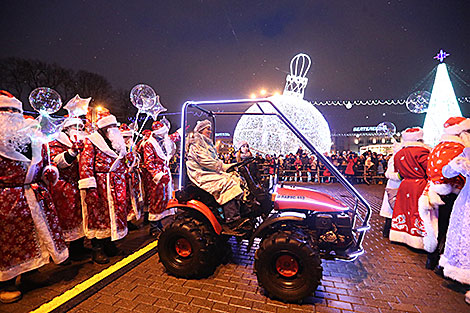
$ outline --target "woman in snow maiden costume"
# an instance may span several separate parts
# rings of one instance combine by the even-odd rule
[[[39,135],[34,128],[39,125],[33,120],[25,120],[22,114],[22,103],[7,92],[0,90],[0,303],[10,303],[21,299],[21,293],[14,285],[15,279],[18,275],[38,268],[48,263],[50,258],[56,263],[60,263],[68,258],[68,250],[64,240],[51,196],[46,186],[54,184],[58,177],[58,169],[47,164],[48,160],[45,147],[37,140]]]
[[[448,229],[446,243],[444,253],[440,258],[439,265],[443,267],[444,275],[452,279],[464,284],[470,285],[470,184],[469,180],[470,174],[470,148],[465,148],[462,154],[451,161],[443,169],[443,175],[448,178],[454,177],[460,174],[466,177],[466,183],[456,199],[451,215]],[[466,302],[470,304],[470,289],[465,296]]]
[[[398,189],[396,201],[393,211],[392,224],[390,235],[390,240],[392,241],[404,243],[416,249],[423,249],[423,238],[425,234],[424,226],[418,212],[418,200],[427,184],[427,177],[426,173],[428,156],[431,149],[422,142],[423,138],[423,130],[418,127],[406,129],[402,134],[402,148],[394,154],[394,165],[402,180]]]
[[[122,238],[128,233],[127,224],[126,173],[126,148],[124,140],[117,126],[116,118],[108,112],[104,112],[98,119],[97,124],[98,130],[87,136],[84,140],[84,148],[80,155],[79,165],[80,173],[79,187],[81,194],[83,213],[83,219],[85,235],[91,240],[93,251],[93,261],[102,264],[110,262],[107,257],[117,255],[117,250],[113,242]]]

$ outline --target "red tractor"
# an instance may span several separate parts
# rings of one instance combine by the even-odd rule
[[[178,277],[189,278],[199,278],[211,275],[224,257],[224,248],[232,235],[248,240],[248,249],[251,249],[256,238],[260,238],[259,247],[255,253],[254,270],[257,276],[259,284],[269,296],[288,302],[299,301],[312,294],[320,283],[322,276],[321,259],[355,260],[363,252],[362,243],[365,233],[369,228],[368,224],[371,212],[369,204],[329,161],[318,151],[276,107],[270,100],[266,99],[245,100],[188,102],[183,105],[182,118],[182,125],[186,125],[188,108],[198,109],[212,118],[215,130],[215,116],[220,115],[251,114],[242,112],[221,112],[206,110],[203,106],[208,105],[241,104],[265,102],[272,106],[275,113],[262,113],[268,115],[276,115],[325,166],[355,199],[355,207],[350,207],[339,200],[308,188],[275,183],[271,190],[264,187],[250,174],[249,165],[254,159],[248,159],[233,166],[227,171],[237,171],[244,181],[248,196],[241,202],[241,212],[249,219],[236,234],[223,232],[224,217],[220,206],[210,194],[194,185],[188,178],[186,173],[184,149],[181,149],[180,170],[180,187],[168,204],[168,208],[178,209],[173,222],[165,227],[159,237],[158,248],[159,257],[168,272]],[[185,148],[185,135],[180,146]]]

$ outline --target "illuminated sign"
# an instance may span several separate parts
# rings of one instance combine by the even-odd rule
[[[353,127],[352,131],[355,132],[375,132],[377,128],[377,126],[355,126],[357,127]]]
[[[229,137],[231,136],[230,133],[224,132],[220,132],[222,133],[216,133],[215,136],[218,137]]]

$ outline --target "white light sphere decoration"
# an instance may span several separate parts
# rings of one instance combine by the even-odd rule
[[[249,115],[244,115],[240,119],[236,126],[234,133],[233,140],[234,146],[239,148],[241,141],[247,141],[253,153],[284,155],[296,152],[300,146],[307,151],[308,150],[277,116]],[[320,153],[329,152],[331,147],[331,139],[329,125],[321,113],[309,102],[299,97],[284,94],[270,97],[268,98],[314,146]],[[259,103],[265,113],[275,113],[275,111],[269,103]],[[250,113],[261,113],[258,107],[255,103],[245,112]]]

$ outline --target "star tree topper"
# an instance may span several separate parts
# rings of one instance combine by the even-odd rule
[[[440,61],[442,63],[445,58],[451,55],[441,49],[439,53],[433,58],[436,59]]]

